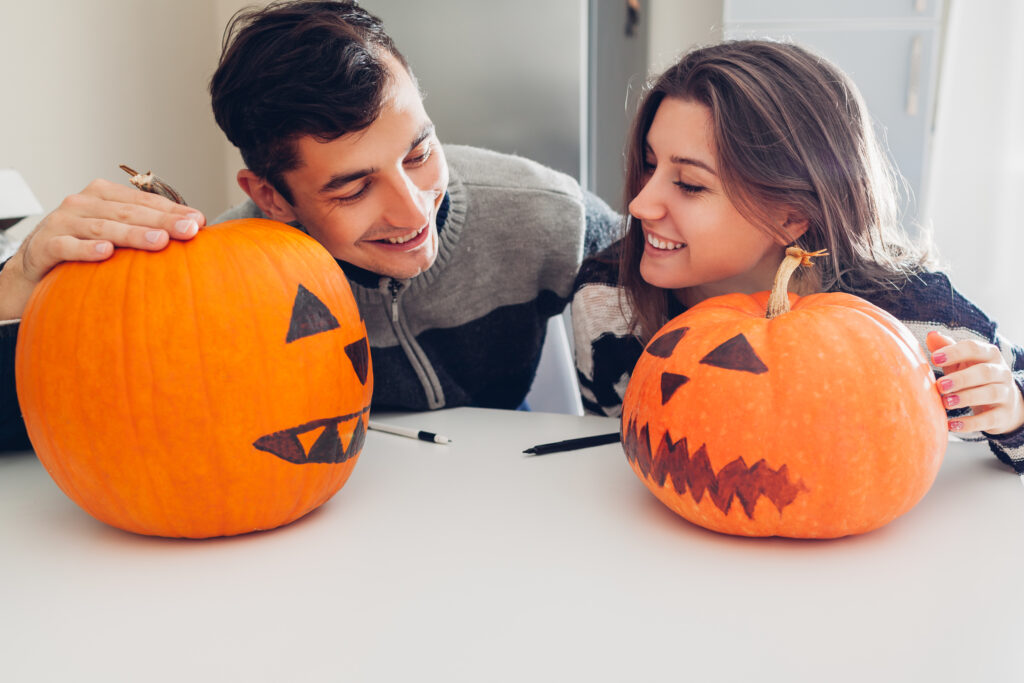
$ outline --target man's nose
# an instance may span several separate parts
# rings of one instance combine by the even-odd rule
[[[387,205],[384,216],[386,221],[392,226],[410,228],[422,228],[429,218],[429,207],[425,206],[421,189],[406,174],[402,173],[390,181],[389,185],[390,189],[387,199]]]

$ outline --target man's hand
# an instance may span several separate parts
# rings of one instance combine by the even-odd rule
[[[18,250],[0,273],[0,321],[21,317],[33,289],[52,268],[63,261],[101,261],[111,256],[115,248],[126,247],[154,251],[164,248],[173,239],[186,240],[192,238],[205,223],[205,217],[197,210],[177,204],[163,197],[104,180],[98,179],[89,184],[82,192],[66,197],[57,209],[45,217],[25,239]]]
[[[935,331],[928,333],[926,341],[934,364],[944,370],[944,376],[936,382],[946,408],[972,408],[973,415],[956,418],[948,422],[950,431],[983,431],[990,434],[1002,434],[1014,431],[1024,425],[1024,398],[1012,375],[1012,371],[995,345],[969,340],[958,342]]]

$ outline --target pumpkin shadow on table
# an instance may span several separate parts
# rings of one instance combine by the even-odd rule
[[[340,502],[330,501],[291,522],[274,528],[253,531],[235,535],[203,538],[168,537],[141,534],[125,530],[109,525],[94,518],[76,506],[75,512],[85,520],[81,524],[88,525],[89,529],[80,529],[80,532],[91,534],[98,542],[117,547],[165,546],[170,547],[220,547],[230,544],[238,544],[254,542],[260,539],[268,540],[278,533],[295,532],[300,529],[314,525],[322,515],[325,506],[333,502],[335,506]]]

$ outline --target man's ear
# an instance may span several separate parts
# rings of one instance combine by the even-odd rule
[[[257,175],[249,169],[241,169],[236,177],[240,187],[268,218],[282,222],[289,222],[297,220],[290,203],[265,179]]]

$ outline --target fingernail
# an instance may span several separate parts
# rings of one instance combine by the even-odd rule
[[[156,243],[161,237],[164,231],[158,230],[150,230],[145,233],[145,240],[152,244]]]
[[[946,354],[942,352],[938,352],[932,355],[933,362],[937,365],[940,365],[946,362],[947,358]]]
[[[960,399],[958,395],[953,394],[945,397],[945,404],[949,407],[954,407],[960,403]]]
[[[95,251],[101,254],[106,254],[110,252],[111,248],[111,244],[107,242],[100,242],[95,244]]]
[[[938,384],[940,391],[945,392],[951,390],[953,387],[953,381],[948,379],[943,379],[938,382]]]
[[[174,227],[176,232],[183,236],[190,236],[194,234],[198,231],[198,224],[196,220],[191,218],[186,218],[176,222]]]
[[[962,421],[955,420],[948,422],[948,426],[950,431],[962,431],[964,424]]]

